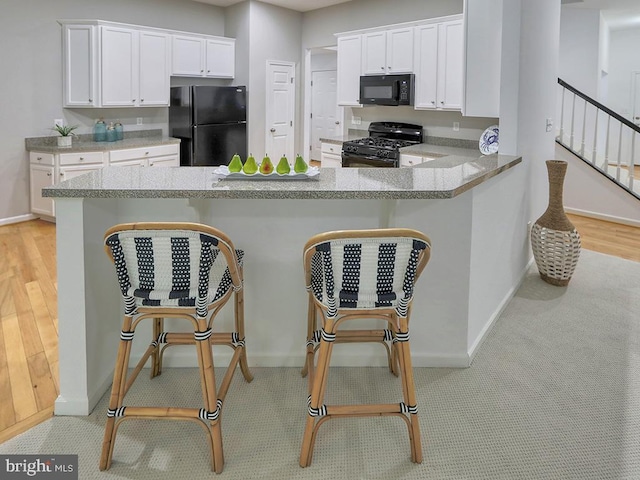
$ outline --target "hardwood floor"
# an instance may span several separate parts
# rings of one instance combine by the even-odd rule
[[[53,414],[53,405],[59,391],[57,340],[58,323],[57,316],[57,295],[55,249],[55,225],[41,220],[37,220],[12,225],[0,226],[0,443],[34,426]],[[568,215],[581,235],[583,248],[621,257],[640,262],[640,228],[623,225],[574,215]]]
[[[37,220],[0,227],[0,442],[30,428],[53,414],[53,405],[59,391],[57,337],[58,333],[55,240],[55,224]]]

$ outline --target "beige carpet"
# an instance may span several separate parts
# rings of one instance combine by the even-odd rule
[[[425,459],[421,466],[410,463],[406,424],[395,418],[334,420],[320,428],[312,466],[303,470],[297,464],[306,411],[306,385],[296,368],[254,368],[255,381],[246,385],[238,371],[226,401],[223,423],[226,468],[220,477],[228,480],[265,479],[448,479],[455,480],[488,479],[550,479],[567,480],[640,479],[640,264],[584,250],[569,288],[554,287],[541,281],[533,268],[480,349],[471,369],[415,369]],[[110,472],[97,471],[107,399],[106,395],[90,417],[56,417],[1,445],[0,454],[79,454],[79,479],[199,479],[212,478],[204,433],[199,426],[188,422],[128,421],[121,427]],[[327,403],[365,398],[398,401],[399,380],[380,368],[334,368],[331,372]],[[133,395],[139,399],[157,395],[174,404],[198,404],[200,392],[194,369],[174,369],[151,381],[142,376]]]

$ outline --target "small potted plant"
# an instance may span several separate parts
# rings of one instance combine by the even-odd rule
[[[59,147],[71,147],[72,143],[73,130],[77,129],[79,127],[76,125],[72,126],[66,125],[60,125],[56,124],[52,129],[60,134],[60,137],[57,138],[57,143]]]

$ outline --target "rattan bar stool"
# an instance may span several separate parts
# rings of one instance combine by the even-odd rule
[[[430,239],[422,233],[411,229],[392,228],[388,229],[356,230],[327,232],[311,237],[305,246],[303,256],[306,285],[309,293],[307,345],[306,361],[302,372],[303,376],[308,374],[308,413],[300,457],[300,466],[310,466],[318,428],[330,418],[373,416],[398,416],[406,422],[408,429],[412,462],[422,463],[422,451],[415,390],[410,353],[408,327],[415,283],[429,260],[431,248]],[[324,399],[332,350],[335,343],[378,342],[385,346],[390,370],[402,380],[402,401],[388,404],[324,405]],[[338,327],[354,319],[381,319],[388,322],[388,328],[384,329],[338,331]],[[322,327],[318,330],[318,317]]]
[[[219,474],[223,469],[224,459],[220,421],[223,402],[238,364],[247,382],[253,379],[248,367],[245,346],[242,261],[244,252],[235,249],[230,239],[222,232],[209,226],[192,223],[144,223],[117,224],[105,233],[105,249],[114,263],[124,303],[124,317],[117,356],[99,467],[102,471],[110,468],[118,426],[126,419],[137,418],[187,420],[201,424],[206,432],[211,454],[211,469]],[[179,345],[191,345],[196,347],[204,406],[197,408],[124,406],[124,398],[147,361],[151,359],[151,378],[161,374],[163,354],[167,348]],[[128,371],[132,343],[137,326],[145,319],[153,322],[152,341],[133,370]],[[234,349],[230,364],[216,392],[212,345],[226,345]],[[212,333],[214,317],[233,296],[234,302],[235,332]],[[169,332],[164,329],[164,318],[185,319],[193,325],[193,332]]]

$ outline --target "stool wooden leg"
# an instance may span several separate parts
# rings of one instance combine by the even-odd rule
[[[403,394],[405,404],[410,407],[417,405],[414,380],[410,352],[410,341],[396,342],[399,363],[400,365]],[[423,458],[422,453],[421,439],[419,421],[417,413],[409,413],[410,425],[410,435],[411,457],[413,462],[418,463],[422,463]],[[408,332],[408,318],[399,318],[400,327],[399,332]]]
[[[208,412],[213,412],[218,409],[213,358],[212,351],[208,338],[201,341],[196,341],[196,345],[203,393],[204,407]],[[221,432],[220,411],[218,411],[218,418],[209,422],[209,428],[211,439],[212,453],[212,470],[216,473],[221,473],[224,465],[223,448],[222,437]],[[208,327],[206,319],[198,319],[198,332],[205,332]]]
[[[309,410],[316,409],[322,406],[328,375],[328,371],[333,344],[333,342],[329,342],[322,338],[320,344],[317,357],[317,363],[313,377],[313,383],[311,387],[311,396]],[[301,467],[306,467],[311,464],[314,442],[314,431],[316,427],[316,416],[313,416],[308,413],[299,462]],[[324,323],[323,329],[328,333],[333,335],[333,320],[327,319]]]
[[[245,339],[244,314],[244,290],[242,289],[234,293],[235,328],[240,339]],[[250,383],[253,379],[253,376],[249,369],[246,352],[246,345],[238,348],[242,348],[239,361],[241,371],[246,381]]]
[[[155,350],[152,354],[151,358],[150,379],[161,374],[160,359],[160,345],[158,345]],[[163,331],[164,319],[159,317],[153,319],[153,341],[157,341],[158,337]]]
[[[124,396],[128,365],[132,341],[126,341],[121,339],[119,343],[117,357],[114,369],[114,375],[108,409],[112,412],[122,406]],[[106,423],[101,456],[99,464],[100,470],[106,470],[110,467],[111,463],[113,448],[117,431],[115,427],[116,417],[112,416],[108,416]],[[123,323],[122,331],[129,332],[132,324],[132,317],[125,315]]]
[[[309,343],[313,341],[313,336],[316,329],[316,306],[311,293],[309,293],[308,302],[307,332],[307,343],[305,361],[301,374],[304,378],[313,368],[313,365],[315,349],[313,344]],[[308,382],[312,382],[312,378],[310,377]]]

